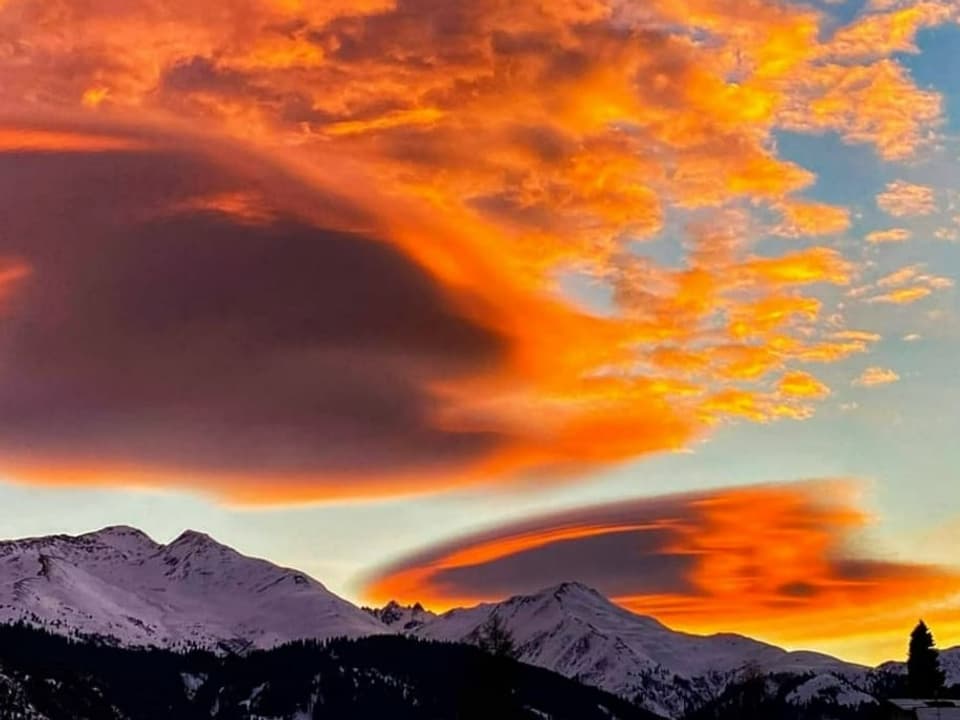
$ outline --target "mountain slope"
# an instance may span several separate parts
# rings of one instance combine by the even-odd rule
[[[834,674],[839,677],[862,677],[867,670],[822,654],[791,652],[741,636],[729,634],[700,636],[673,631],[653,618],[637,615],[617,606],[592,589],[577,583],[567,583],[532,595],[514,597],[504,602],[451,611],[413,631],[416,636],[435,640],[476,642],[490,616],[498,616],[513,636],[519,648],[521,660],[544,667],[633,700],[649,710],[670,717],[680,717],[716,697],[746,673]]]
[[[310,576],[245,556],[200,533],[189,530],[167,545],[158,544],[136,528],[114,527],[75,537],[65,535],[0,543],[0,623],[23,621],[67,635],[98,636],[125,645],[223,647],[236,649],[269,647],[300,638],[355,637],[390,632],[379,620],[333,594]]]
[[[401,635],[332,641],[328,644],[298,643],[239,656],[109,647],[93,643],[69,643],[64,639],[33,628],[0,627],[0,720],[170,720],[250,720],[254,718],[277,720],[442,720],[658,720],[655,716],[598,689],[586,687],[549,671],[490,656],[464,645],[421,642]]]

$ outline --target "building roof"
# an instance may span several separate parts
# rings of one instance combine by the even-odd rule
[[[960,707],[953,706],[951,707],[928,707],[920,709],[914,711],[918,720],[960,720]]]
[[[918,720],[960,720],[960,700],[894,699],[889,701],[901,710],[914,713]]]

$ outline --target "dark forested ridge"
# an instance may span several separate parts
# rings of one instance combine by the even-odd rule
[[[815,679],[812,675],[760,675],[729,687],[720,697],[691,714],[686,720],[886,720],[889,716],[888,710],[882,701],[878,699],[864,703],[854,696],[844,697],[843,691],[823,693],[820,697],[802,697],[804,686]],[[846,692],[858,692],[851,689]]]
[[[758,675],[730,686],[721,695],[690,714],[683,720],[886,720],[891,717],[890,698],[912,698],[906,675],[878,670],[864,679],[861,687],[835,677],[826,678],[809,674],[786,674]],[[951,686],[939,690],[936,696],[942,699],[960,698],[960,686]]]
[[[404,636],[376,636],[363,639],[301,642],[241,655],[122,647],[90,639],[71,639],[23,625],[0,626],[0,720],[314,720],[623,720],[657,720],[656,716],[628,701],[548,671],[466,645],[419,640]],[[874,672],[867,687],[828,675],[759,673],[731,685],[686,716],[685,720],[876,720],[889,717],[884,697],[905,696],[907,676],[894,672]],[[944,688],[942,697],[957,696],[960,687]]]
[[[0,627],[0,720],[210,720],[234,720],[264,717],[281,720],[359,720],[389,718],[393,720],[542,720],[547,717],[556,720],[655,720],[655,716],[607,693],[584,686],[554,673],[505,658],[492,657],[470,646],[419,641],[397,636],[294,644],[241,656],[195,652],[183,654],[153,649],[125,649],[96,643],[73,641],[21,626]]]

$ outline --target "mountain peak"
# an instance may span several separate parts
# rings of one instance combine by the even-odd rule
[[[524,604],[532,602],[556,602],[562,606],[569,605],[579,606],[583,605],[598,608],[618,608],[605,596],[597,590],[579,581],[565,581],[532,593],[514,596],[505,602],[509,604],[516,603]]]
[[[198,552],[228,555],[240,554],[232,548],[220,542],[210,535],[206,533],[191,529],[185,530],[173,540],[163,547],[167,554],[182,555],[191,555]]]
[[[84,534],[87,536],[102,538],[113,537],[132,537],[142,539],[153,540],[143,531],[135,527],[119,524],[121,525],[112,525],[106,526],[98,530]]]
[[[182,545],[188,544],[193,545],[222,545],[209,535],[205,533],[191,529],[186,529],[171,542],[167,546]]]
[[[554,586],[546,589],[537,594],[552,594],[556,596],[587,596],[601,599],[606,602],[607,600],[599,591],[579,581],[566,581]]]
[[[76,537],[77,540],[89,540],[121,550],[154,550],[160,547],[150,536],[137,528],[125,525],[111,525]]]
[[[412,605],[403,605],[395,600],[391,600],[381,608],[362,608],[367,612],[379,620],[388,627],[394,627],[406,632],[415,630],[437,617],[435,613],[425,609],[421,603],[417,602]]]
[[[182,577],[194,571],[199,570],[206,574],[223,571],[222,563],[228,559],[242,560],[242,556],[230,547],[219,542],[206,533],[189,529],[184,531],[171,542],[161,548],[161,552],[171,569],[170,574]]]

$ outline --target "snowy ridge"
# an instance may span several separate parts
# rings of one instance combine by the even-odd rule
[[[191,646],[210,648],[267,648],[297,639],[364,636],[392,632],[377,619],[327,590],[322,584],[305,574],[243,555],[201,533],[188,530],[168,545],[160,545],[135,528],[113,527],[75,537],[62,535],[0,543],[0,623],[23,621],[66,635],[97,636],[122,645]]]
[[[654,713],[677,718],[720,695],[726,688],[752,672],[829,675],[860,680],[868,670],[825,655],[808,652],[796,653],[734,634],[701,636],[673,631],[653,618],[634,614],[614,604],[594,590],[578,583],[566,583],[534,594],[514,597],[501,603],[450,611],[413,632],[417,636],[437,640],[473,642],[490,616],[497,615],[513,635],[520,650],[520,659],[596,686],[635,701]]]

